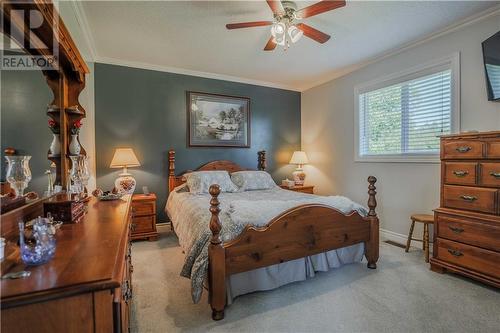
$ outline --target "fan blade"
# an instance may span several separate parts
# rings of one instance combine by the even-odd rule
[[[322,44],[329,40],[331,36],[324,33],[308,25],[301,23],[297,24],[296,23],[296,27],[301,30],[304,34],[306,36]]]
[[[320,14],[329,11],[342,7],[346,5],[346,1],[335,1],[325,0],[299,10],[295,13],[298,18],[306,18]]]
[[[271,36],[266,45],[264,49],[266,51],[271,51],[275,49],[277,45],[274,41],[274,37],[272,36]]]
[[[256,21],[254,22],[234,23],[230,24],[226,24],[226,28],[229,29],[234,29],[245,28],[263,26],[268,26],[273,24],[273,22],[271,21]]]
[[[283,14],[284,13],[284,9],[282,5],[281,1],[277,0],[267,0],[267,2],[269,6],[275,15]]]

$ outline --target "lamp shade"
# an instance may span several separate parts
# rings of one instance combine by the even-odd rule
[[[296,164],[300,165],[309,163],[306,153],[302,151],[295,151],[292,156],[291,161],[290,159],[290,164]]]
[[[115,151],[113,158],[110,165],[110,169],[111,168],[136,167],[141,165],[140,164],[132,148],[117,148]]]

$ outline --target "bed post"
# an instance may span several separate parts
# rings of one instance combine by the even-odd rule
[[[168,169],[168,191],[171,192],[175,187],[175,150],[172,149],[168,151],[168,160],[169,164]]]
[[[375,176],[369,176],[368,179],[369,184],[368,189],[369,198],[368,201],[369,212],[368,213],[368,217],[370,225],[370,240],[366,244],[366,250],[365,255],[368,262],[367,267],[371,269],[376,269],[379,256],[379,220],[375,211],[377,205],[376,196],[376,189],[375,184],[377,180]]]
[[[264,150],[260,151],[258,151],[258,170],[263,171],[267,170],[266,169],[266,151]]]
[[[211,217],[209,226],[212,233],[208,250],[209,262],[209,300],[212,310],[212,320],[220,320],[224,318],[224,310],[226,302],[225,261],[225,250],[222,245],[222,242],[220,238],[220,233],[222,226],[219,220],[219,212],[220,212],[218,196],[220,193],[220,187],[214,184],[210,186],[209,190],[210,196],[211,194],[210,207]]]

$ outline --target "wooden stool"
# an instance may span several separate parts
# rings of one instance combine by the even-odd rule
[[[405,252],[408,252],[411,244],[411,240],[419,241],[423,241],[423,249],[425,254],[425,258],[427,263],[429,262],[429,224],[434,224],[434,216],[426,214],[413,214],[411,217],[411,221],[412,221],[410,229],[406,246]],[[415,222],[419,222],[424,224],[423,240],[412,238]]]

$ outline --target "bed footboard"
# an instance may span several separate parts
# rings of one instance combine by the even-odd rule
[[[368,217],[364,217],[356,212],[345,214],[328,206],[317,204],[307,204],[292,208],[273,219],[265,227],[257,227],[247,226],[238,238],[223,244],[220,238],[221,226],[218,215],[220,211],[218,197],[220,190],[219,185],[212,185],[209,190],[212,197],[210,211],[212,215],[210,222],[210,227],[212,234],[209,246],[209,299],[212,309],[212,319],[217,320],[223,319],[226,299],[226,276],[288,261],[364,242],[366,248],[365,253],[368,263],[368,268],[375,269],[378,258],[379,234],[379,222],[375,209],[377,204],[376,199],[375,177],[371,176],[367,179],[369,183]]]

